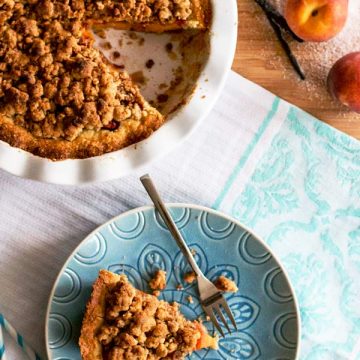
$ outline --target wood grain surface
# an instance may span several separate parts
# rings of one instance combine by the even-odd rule
[[[360,140],[360,115],[350,111],[331,99],[326,93],[323,88],[315,89],[306,87],[306,84],[298,79],[287,59],[276,37],[268,23],[262,11],[253,0],[238,0],[239,25],[238,44],[235,59],[233,65],[233,70],[269,90],[280,97],[299,107],[332,126]],[[314,91],[325,94],[321,100],[316,96],[311,96]]]

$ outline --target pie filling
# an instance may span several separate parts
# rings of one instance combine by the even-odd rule
[[[102,359],[108,360],[137,359],[141,360],[174,359],[183,359],[194,351],[207,347],[217,348],[217,341],[209,335],[201,323],[187,320],[180,312],[178,304],[158,300],[155,296],[144,293],[134,288],[128,281],[127,276],[114,274],[101,269],[98,279],[95,283],[83,322],[83,326],[79,343],[83,360]]]
[[[98,155],[127,146],[148,136],[164,122],[164,117],[144,99],[126,72],[120,72],[108,63],[99,50],[94,48],[90,28],[114,25],[121,28],[159,32],[188,28],[207,29],[210,9],[207,0],[91,0],[0,0],[0,139],[38,155],[56,160],[68,158],[81,158]]]

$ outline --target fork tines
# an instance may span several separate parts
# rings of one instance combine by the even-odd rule
[[[219,332],[224,338],[224,333],[218,321],[217,316],[221,319],[222,322],[225,326],[229,333],[231,333],[231,330],[220,307],[221,306],[230,320],[236,330],[237,330],[237,326],[234,318],[232,314],[231,310],[226,301],[224,297],[221,293],[218,293],[203,301],[202,305],[205,312],[210,318],[210,319]]]

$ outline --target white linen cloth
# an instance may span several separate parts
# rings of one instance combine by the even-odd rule
[[[45,359],[44,323],[48,297],[57,275],[67,258],[83,238],[102,223],[126,210],[148,204],[149,200],[138,179],[146,171],[152,175],[166,202],[194,203],[217,208],[241,220],[262,235],[284,262],[298,294],[303,320],[303,341],[301,360],[354,359],[360,358],[360,293],[359,289],[360,273],[360,143],[315,120],[267,91],[232,72],[221,97],[210,115],[190,137],[167,156],[157,161],[142,172],[114,181],[77,187],[57,186],[21,179],[0,170],[0,311]],[[7,347],[8,359],[24,359],[23,355],[13,346]],[[346,172],[337,176],[341,168]]]

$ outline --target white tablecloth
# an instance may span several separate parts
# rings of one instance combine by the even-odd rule
[[[243,221],[264,237],[283,260],[293,281],[299,298],[303,320],[303,335],[302,360],[355,358],[359,355],[360,313],[360,294],[359,290],[360,268],[360,144],[311,118],[263,89],[232,73],[228,80],[223,94],[211,114],[190,138],[174,151],[145,170],[151,174],[166,201],[192,203],[218,208]],[[0,310],[36,350],[45,357],[44,323],[48,297],[55,279],[64,262],[76,246],[88,233],[107,220],[123,211],[150,203],[138,180],[140,173],[110,182],[76,187],[55,186],[21,179],[0,171]],[[9,359],[22,359],[22,355],[13,347],[7,350]],[[349,172],[337,175],[337,169]],[[324,278],[319,285],[317,277]],[[324,180],[321,171],[327,174]]]

